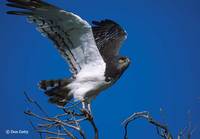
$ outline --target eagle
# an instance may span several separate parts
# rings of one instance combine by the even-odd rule
[[[41,34],[52,40],[60,54],[66,61],[72,74],[72,76],[68,78],[66,77],[61,79],[51,80],[43,80],[39,82],[39,88],[43,90],[48,97],[49,102],[60,106],[64,106],[72,99],[82,102],[82,108],[91,112],[91,102],[99,93],[113,85],[121,76],[128,67],[130,63],[130,59],[125,56],[121,56],[119,53],[122,42],[126,39],[127,35],[126,31],[118,24],[112,20],[106,19],[99,21],[92,21],[92,25],[74,13],[66,11],[53,5],[41,0],[8,0],[7,6],[22,10],[7,11],[7,14],[26,16],[29,22],[35,24],[37,29],[41,32]]]

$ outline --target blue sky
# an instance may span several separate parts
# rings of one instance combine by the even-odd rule
[[[56,0],[47,0],[69,11],[76,13],[89,22],[106,18],[114,20],[126,29],[128,36],[121,50],[121,54],[129,57],[132,61],[131,65],[121,78],[115,85],[98,96],[92,104],[93,113],[99,130],[101,139],[119,139],[123,137],[123,129],[120,123],[133,112],[148,110],[156,119],[168,123],[170,129],[173,134],[177,134],[178,130],[185,127],[190,118],[194,127],[199,127],[193,135],[193,139],[200,139],[200,114],[199,110],[200,106],[200,70],[200,13],[200,1],[196,0],[167,0],[169,1],[154,0],[150,1],[146,0],[108,0],[95,1],[89,0],[80,1],[74,0]],[[24,17],[17,17],[4,14],[9,8],[5,6],[5,1],[0,2],[0,19],[1,23],[0,30],[1,31],[0,38],[0,81],[1,97],[0,106],[1,110],[0,127],[0,138],[8,139],[37,138],[35,134],[28,123],[28,119],[22,112],[27,108],[24,100],[23,91],[27,91],[33,97],[39,101],[50,113],[57,113],[53,106],[47,103],[47,98],[37,88],[38,81],[42,79],[51,79],[70,76],[67,65],[55,50],[51,42],[47,39],[43,37],[34,29],[33,25],[27,23]],[[130,139],[134,138],[147,139],[158,139],[155,128],[144,121],[140,120],[130,125],[129,132]],[[29,130],[29,135],[5,135],[5,129],[12,129],[17,130],[22,129]],[[165,112],[160,112],[161,107]]]

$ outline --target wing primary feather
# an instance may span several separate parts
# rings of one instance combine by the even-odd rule
[[[32,7],[28,6],[30,7],[27,6],[15,4],[7,3],[6,5],[10,7],[18,8],[25,9],[32,10],[36,7],[30,6]]]
[[[43,8],[52,7],[56,8],[56,7],[48,3],[41,0],[6,0],[9,2],[14,3],[25,6],[35,6],[35,8],[38,8],[42,6]]]
[[[30,15],[28,16],[33,15],[35,15],[31,12],[23,11],[8,11],[5,13],[13,15],[20,15],[25,16]]]
[[[94,65],[96,61],[102,64],[102,69],[105,64],[98,50],[94,41],[93,36],[91,29],[92,29],[90,25],[84,20],[79,17],[79,16],[69,12],[67,12],[59,8],[45,2],[41,0],[6,0],[9,2],[6,6],[23,9],[19,11],[8,11],[7,14],[22,15],[28,17],[29,22],[36,24],[37,28],[41,33],[41,34],[46,36],[53,41],[57,48],[61,54],[66,60],[69,63],[70,69],[73,73],[77,74],[81,69],[83,67],[90,62]],[[95,24],[101,24],[100,22]],[[25,11],[22,10],[25,9]]]
[[[6,0],[9,2],[14,3],[18,5],[24,6],[28,8],[29,7],[33,7],[37,8],[41,6],[41,3],[39,3],[34,0],[26,1],[28,0]]]

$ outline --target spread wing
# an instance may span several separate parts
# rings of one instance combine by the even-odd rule
[[[95,42],[93,35],[91,26],[87,22],[71,12],[67,12],[59,8],[49,4],[41,0],[6,0],[9,2],[7,6],[21,9],[25,10],[15,11],[9,11],[6,13],[10,14],[27,16],[29,21],[36,24],[37,28],[42,34],[46,36],[54,42],[56,47],[64,58],[69,63],[71,71],[75,75],[85,66],[88,64],[93,64],[103,65],[105,64],[100,54]]]
[[[126,33],[125,30],[123,30],[121,26],[115,22],[111,20],[105,19],[107,20],[98,21],[94,21],[92,22],[94,26],[92,28],[93,33],[97,46],[100,51],[100,52],[106,63],[109,63],[110,60],[117,56],[118,56],[121,45],[121,44],[126,37]]]

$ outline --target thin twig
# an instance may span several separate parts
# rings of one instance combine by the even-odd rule
[[[32,103],[36,105],[37,108],[38,106],[38,108],[44,115],[48,117],[48,115],[46,111],[40,106],[38,102],[29,97],[27,93],[25,91],[24,94],[26,98],[26,100],[30,103]]]
[[[73,139],[78,139],[69,131],[62,125],[61,126],[67,135]]]
[[[37,129],[34,125],[32,121],[30,119],[29,122],[34,130],[36,131]],[[43,134],[39,133],[40,139],[42,139],[42,135]]]

